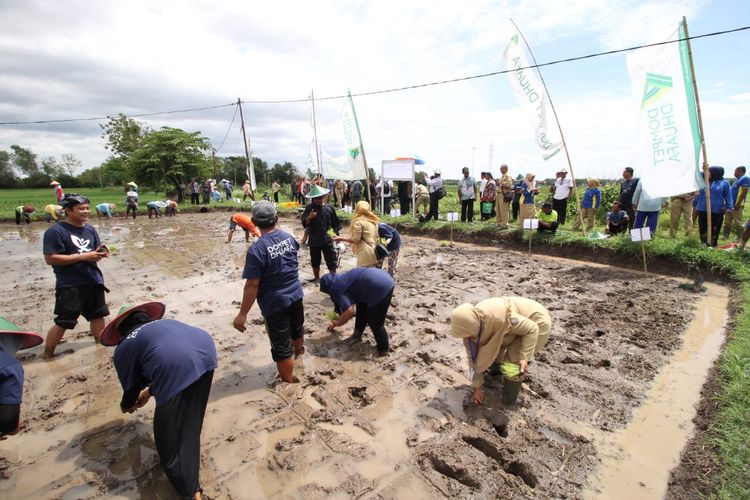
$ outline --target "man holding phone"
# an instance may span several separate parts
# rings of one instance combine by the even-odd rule
[[[81,314],[90,324],[91,332],[98,341],[105,324],[104,319],[109,313],[105,298],[106,289],[102,273],[97,264],[101,259],[109,256],[107,247],[102,245],[96,229],[87,223],[90,215],[89,199],[77,194],[72,193],[64,196],[61,204],[66,214],[66,219],[51,227],[44,233],[43,248],[45,262],[53,267],[56,278],[54,324],[47,333],[43,358],[51,359],[55,356],[54,351],[67,329],[74,329]]]

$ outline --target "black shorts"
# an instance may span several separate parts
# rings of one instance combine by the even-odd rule
[[[73,287],[60,288],[56,289],[56,300],[54,312],[56,316],[54,320],[55,324],[65,329],[72,329],[76,326],[78,317],[82,314],[87,321],[105,317],[109,315],[109,311],[106,303],[104,286],[99,284],[92,284]]]
[[[301,338],[304,333],[304,310],[302,298],[281,310],[264,318],[266,330],[271,344],[271,349],[272,359],[277,362],[292,357],[294,353],[291,341]]]
[[[319,268],[321,264],[321,251],[329,270],[335,270],[337,266],[337,262],[336,253],[332,242],[330,242],[326,245],[322,246],[310,246],[311,264],[313,268]]]

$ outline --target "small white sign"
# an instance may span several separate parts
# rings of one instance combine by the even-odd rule
[[[642,227],[644,228],[631,229],[631,237],[632,241],[647,241],[651,240],[650,227]]]
[[[450,222],[453,221],[457,221],[459,220],[459,216],[458,212],[448,212],[446,216],[446,220]]]
[[[391,217],[397,217],[401,216],[401,213],[399,208],[395,209],[392,209],[390,212]]]
[[[347,205],[343,207],[343,211],[346,213],[352,213],[352,207]]]
[[[527,229],[530,230],[534,229],[538,229],[539,219],[524,219],[523,222],[523,229]]]

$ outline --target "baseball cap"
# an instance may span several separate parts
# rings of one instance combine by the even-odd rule
[[[79,204],[85,203],[87,204],[90,202],[88,198],[75,193],[66,194],[60,202],[60,205],[64,208],[71,208]]]
[[[273,203],[266,201],[257,201],[252,206],[252,218],[254,223],[259,227],[270,227],[275,223],[277,212],[275,205]]]

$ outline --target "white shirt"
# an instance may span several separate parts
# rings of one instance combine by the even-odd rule
[[[425,182],[429,185],[429,192],[432,193],[440,189],[443,185],[441,177],[437,176],[438,177],[434,177],[434,179],[430,179],[429,177],[425,178]]]
[[[572,184],[571,180],[566,177],[562,178],[557,178],[554,184],[555,188],[554,199],[560,200],[564,199],[568,197],[572,189]]]

